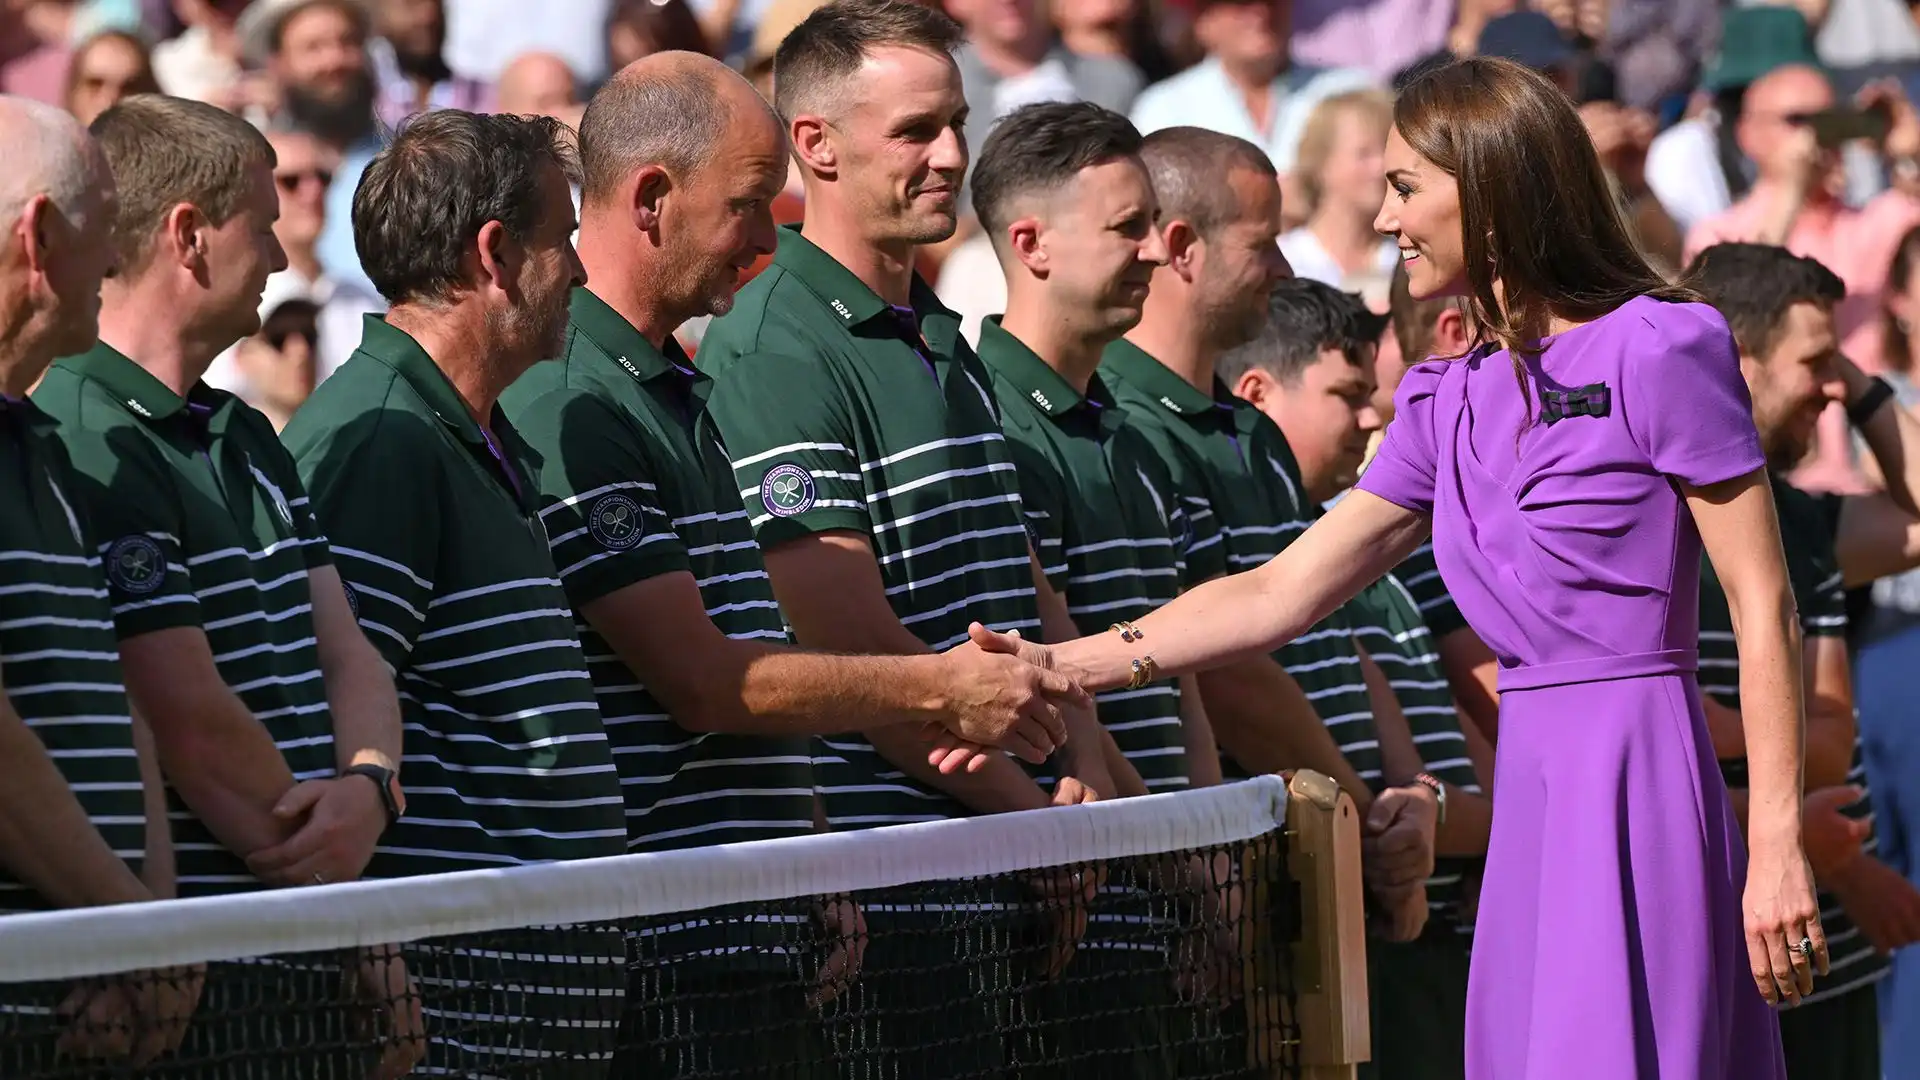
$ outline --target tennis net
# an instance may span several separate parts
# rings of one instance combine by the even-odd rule
[[[558,864],[0,918],[0,1076],[15,1080],[134,1075],[199,1080],[429,1076],[926,1080],[969,1077],[1234,1078],[1300,1075],[1299,991],[1326,992],[1295,954],[1339,951],[1338,935],[1303,930],[1302,909],[1328,893],[1290,877],[1289,789],[1279,777],[1214,788],[1031,812]]]

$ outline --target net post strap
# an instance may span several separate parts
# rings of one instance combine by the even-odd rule
[[[1237,843],[1270,833],[1287,823],[1289,795],[1284,779],[1270,776],[1195,790],[1072,806],[739,844],[437,875],[430,882],[401,879],[0,917],[0,983],[62,980],[273,954],[349,949],[528,926],[603,922],[799,897],[883,889],[928,880],[994,876],[1076,863],[1128,858]]]

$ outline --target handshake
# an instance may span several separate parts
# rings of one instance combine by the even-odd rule
[[[928,763],[943,773],[974,772],[986,766],[993,751],[1001,750],[1038,765],[1067,743],[1067,710],[1091,708],[1092,697],[1071,678],[1054,670],[1048,647],[1023,640],[1016,631],[1002,635],[975,622],[969,626],[969,640],[938,657],[945,672],[944,718],[923,725],[922,735],[930,744]]]

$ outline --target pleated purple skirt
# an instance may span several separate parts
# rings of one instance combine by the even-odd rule
[[[1741,905],[1746,853],[1709,740],[1691,673],[1616,678],[1581,670],[1584,681],[1555,683],[1552,673],[1537,668],[1514,672],[1516,685],[1503,685],[1492,834],[1473,950],[1468,1012],[1467,1075],[1473,1080],[1785,1080],[1777,1017],[1754,987],[1745,950]]]

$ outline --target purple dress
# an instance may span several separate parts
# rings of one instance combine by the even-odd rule
[[[1468,987],[1467,1075],[1477,1080],[1784,1080],[1777,1018],[1752,984],[1741,922],[1746,853],[1709,740],[1695,679],[1700,539],[1673,480],[1705,486],[1763,467],[1748,394],[1727,324],[1712,308],[1642,298],[1551,340],[1531,370],[1532,422],[1506,350],[1414,366],[1397,393],[1397,417],[1359,487],[1403,507],[1431,515],[1437,563],[1463,614],[1500,660],[1495,812]]]

